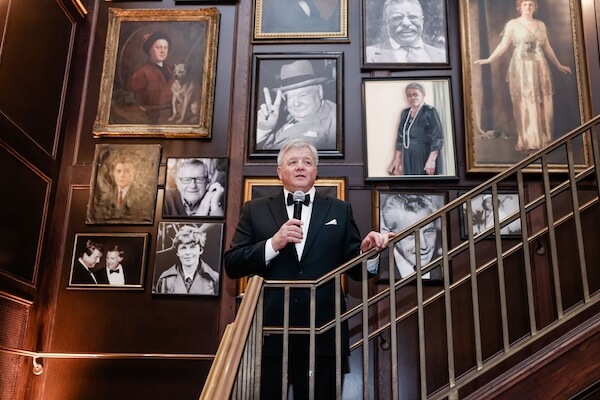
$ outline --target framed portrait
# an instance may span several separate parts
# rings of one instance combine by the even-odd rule
[[[309,1],[287,0],[254,0],[254,27],[253,42],[349,42],[348,23],[348,0],[315,0]]]
[[[440,194],[391,191],[376,191],[375,221],[378,225],[375,229],[384,232],[400,232],[422,219],[428,217],[446,204],[446,194]],[[416,248],[414,234],[408,236],[396,243],[393,251],[395,270],[395,279],[401,279],[414,274],[417,262],[416,257],[421,256],[421,266],[425,267],[434,262],[442,255],[441,228],[441,221],[438,219],[420,229],[420,250]],[[422,276],[424,283],[439,284],[443,282],[443,270],[441,264]],[[387,268],[380,268],[379,280],[389,280],[389,272]],[[383,259],[379,265],[389,265]]]
[[[191,10],[167,10],[163,9],[145,10],[110,8],[107,36],[97,115],[93,127],[94,137],[125,137],[210,138],[211,134],[216,68],[219,15],[217,8],[210,8]]]
[[[157,144],[142,145],[128,144],[96,144],[90,186],[90,195],[87,207],[86,224],[152,224],[154,220],[161,147]]]
[[[69,277],[68,288],[103,289],[143,289],[146,264],[146,257],[149,237],[149,233],[76,233],[75,238]]]
[[[364,78],[363,83],[363,100],[366,161],[366,180],[445,179],[457,177],[456,154],[451,91],[449,78],[429,78],[425,79],[405,78]]]
[[[283,144],[294,139],[304,139],[316,146],[320,156],[342,157],[342,141],[343,123],[342,102],[343,96],[342,53],[338,52],[328,53],[270,54],[253,54],[253,81],[251,108],[251,123],[249,145],[250,157],[276,156]]]
[[[449,68],[448,36],[446,0],[363,0],[362,5],[362,67],[367,69],[438,68]]]
[[[224,223],[208,222],[163,222],[159,222],[157,239],[155,265],[152,290],[153,294],[178,295],[218,296],[220,291],[223,232]]]
[[[532,9],[519,8],[507,3],[490,0],[460,0],[464,94],[467,167],[468,172],[498,172],[520,161],[588,120],[592,116],[581,22],[581,7],[579,2],[558,0],[538,1]],[[589,164],[589,146],[581,140],[575,146],[575,163],[579,168]],[[554,151],[548,158],[552,170],[566,170],[566,154]],[[532,165],[527,171],[540,171],[540,166]]]
[[[167,163],[165,189],[163,204],[163,218],[223,218],[226,205],[226,197],[228,162],[226,157],[220,158],[168,158]]]
[[[276,195],[282,191],[282,183],[279,179],[273,178],[245,178],[244,183],[243,202],[256,198],[272,196]],[[341,200],[346,200],[346,182],[344,178],[320,178],[316,180],[314,185],[317,193],[324,196],[337,198]],[[247,277],[238,279],[238,295],[244,293],[247,283]],[[342,285],[345,283],[342,279]]]
[[[471,215],[473,235],[476,235],[485,231],[489,228],[493,228],[486,237],[493,237],[494,215],[493,199],[491,193],[485,193],[473,197],[471,201]],[[518,196],[518,192],[505,192],[503,193],[498,193],[497,204],[498,216],[501,224],[509,217],[520,210]],[[501,227],[500,232],[502,237],[511,237],[518,238],[521,234],[521,219],[519,218]],[[460,207],[461,219],[461,235],[464,240],[468,237],[467,211],[466,204],[462,203]]]

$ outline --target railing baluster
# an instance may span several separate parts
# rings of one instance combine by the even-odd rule
[[[288,375],[289,353],[289,338],[290,298],[290,286],[286,285],[284,288],[284,309],[283,332],[283,348],[282,359],[281,396],[282,400],[287,400]]]
[[[336,274],[334,279],[335,285],[335,343],[336,365],[336,399],[341,400],[342,396],[342,359],[341,336],[341,322],[340,318],[341,314],[341,274]]]
[[[569,180],[571,184],[571,197],[573,209],[573,214],[576,233],[578,253],[580,264],[580,268],[584,302],[586,303],[590,301],[589,285],[587,275],[587,270],[581,222],[581,218],[579,210],[579,203],[575,175],[575,171],[572,140],[568,140],[566,143],[567,147],[567,152],[569,176]]]
[[[447,215],[445,212],[441,217],[442,249],[442,259],[444,294],[445,317],[446,333],[447,351],[448,373],[448,382],[450,390],[455,387],[454,345],[453,338],[452,311],[450,285],[450,273],[448,253],[448,228]]]
[[[476,360],[476,365],[477,369],[482,369],[482,351],[480,327],[480,323],[479,306],[477,281],[475,249],[473,238],[473,229],[472,220],[470,217],[472,214],[472,205],[470,199],[466,203],[467,227],[468,227],[469,257],[471,290],[474,336]]]
[[[400,355],[398,354],[397,335],[397,324],[394,322],[397,314],[396,301],[397,301],[395,285],[395,275],[396,269],[394,257],[394,245],[388,248],[388,263],[389,279],[388,281],[390,297],[389,295],[390,319],[390,333],[391,351],[390,355],[391,361],[391,381],[392,385],[391,389],[392,399],[397,400],[399,396],[398,365],[398,358]]]
[[[509,349],[509,337],[508,320],[506,298],[506,293],[504,267],[504,262],[502,254],[502,241],[499,216],[499,212],[498,189],[496,183],[492,187],[492,193],[493,209],[495,240],[497,266],[499,293],[500,300],[501,320],[502,329],[503,349],[506,353]]]
[[[362,332],[363,346],[362,350],[363,358],[363,399],[366,400],[370,399],[369,392],[370,387],[369,366],[369,331],[368,298],[369,300],[368,291],[368,280],[366,278],[362,280],[361,288],[362,288],[361,298],[362,302]],[[367,277],[368,275],[366,260],[362,262],[362,276]]]
[[[550,183],[548,164],[548,158],[545,153],[542,157],[542,167],[545,203],[548,231],[548,238],[549,242],[554,292],[558,319],[562,319],[564,310],[563,312],[562,292],[560,286],[560,274],[558,266],[558,258],[556,242],[556,235],[554,223],[554,217],[552,197]]]
[[[315,383],[316,361],[316,344],[315,340],[316,318],[316,286],[311,285],[310,290],[310,319],[309,352],[309,399],[314,400],[315,396]]]
[[[528,308],[530,327],[530,332],[532,337],[537,334],[537,329],[534,297],[531,258],[529,244],[529,238],[526,207],[520,207],[521,231],[521,237],[524,263],[525,265],[525,271]],[[524,189],[523,170],[517,170],[517,187],[519,200],[519,204],[527,204],[525,198]]]
[[[417,294],[417,308],[418,330],[419,359],[420,373],[420,390],[422,400],[427,398],[426,362],[425,347],[425,333],[423,309],[423,297],[422,264],[421,255],[419,249],[421,249],[421,233],[419,228],[414,232],[415,238],[415,246],[416,272]]]

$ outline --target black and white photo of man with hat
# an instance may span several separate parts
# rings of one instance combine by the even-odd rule
[[[336,150],[337,114],[336,103],[324,97],[324,84],[328,81],[328,77],[316,75],[312,60],[302,59],[281,66],[280,77],[280,85],[272,89],[275,95],[274,102],[270,88],[263,88],[265,102],[258,107],[256,130],[256,149],[261,150],[281,149],[282,145],[294,139],[303,139],[314,145],[319,150]]]

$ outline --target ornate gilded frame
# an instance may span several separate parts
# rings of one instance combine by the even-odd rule
[[[108,28],[97,115],[93,127],[93,137],[155,137],[178,138],[210,138],[211,134],[215,84],[218,34],[220,14],[217,8],[208,8],[193,10],[170,10],[160,9],[146,10],[110,8]],[[154,32],[166,33],[171,40],[165,65],[185,64],[188,71],[188,78],[180,85],[191,89],[184,94],[172,84],[168,87],[169,82],[175,83],[172,78],[167,82],[165,92],[172,90],[175,101],[156,105],[143,104],[126,86],[133,72],[147,62],[141,45]],[[173,111],[183,108],[182,104],[189,104],[182,119]]]

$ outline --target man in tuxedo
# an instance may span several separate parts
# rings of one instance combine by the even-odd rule
[[[372,248],[383,249],[391,236],[372,231],[362,241],[349,204],[333,197],[324,197],[317,193],[314,184],[317,174],[318,154],[314,145],[302,140],[294,140],[283,145],[277,157],[277,172],[284,189],[275,196],[255,199],[245,203],[230,249],[224,255],[225,268],[229,277],[234,279],[254,274],[260,275],[269,280],[310,280],[318,278],[363,252]],[[331,330],[324,334],[317,335],[316,348],[315,399],[336,399],[335,377],[336,372],[335,331]],[[293,387],[295,400],[309,399],[309,375],[309,335],[290,335],[289,340],[289,374],[288,381]],[[264,339],[262,366],[261,399],[281,399],[282,335],[272,335]],[[309,322],[309,310],[310,302],[309,289],[292,289],[290,303],[290,327],[307,327]],[[316,326],[335,318],[335,292],[334,281],[316,289]],[[264,300],[264,326],[283,326],[283,291],[266,289]],[[299,190],[308,196],[302,207],[301,220],[293,217],[294,205],[286,202],[287,196]],[[349,342],[348,327],[345,322],[342,327],[342,351],[344,356],[349,355]],[[353,279],[361,279],[363,269],[359,266],[348,273]],[[368,264],[370,273],[376,273],[379,261],[377,257]],[[345,304],[343,294],[340,299],[344,312]]]
[[[93,272],[94,268],[100,261],[102,254],[102,245],[91,240],[87,240],[83,245],[78,258],[72,268],[70,280],[70,284],[95,284],[99,283]]]
[[[109,248],[106,252],[106,267],[95,272],[98,283],[114,285],[120,286],[133,283],[127,279],[128,277],[125,273],[122,263],[125,254],[122,248],[116,245]]]
[[[365,58],[368,63],[437,63],[446,61],[446,50],[423,42],[422,38],[424,23],[423,11],[419,0],[386,0],[383,7],[383,19],[388,37],[384,42],[366,47],[366,53]]]

